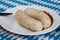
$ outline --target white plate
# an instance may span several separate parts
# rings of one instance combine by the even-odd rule
[[[59,19],[58,21],[59,17],[58,14],[54,11],[48,8],[43,7],[39,6],[17,6],[17,7],[10,9],[6,10],[5,12],[13,13],[13,15],[7,16],[0,16],[0,23],[4,29],[5,29],[11,32],[24,35],[38,35],[47,33],[52,31],[56,29],[59,25]],[[23,27],[20,26],[22,25],[20,25],[16,22],[15,15],[16,11],[19,10],[19,9],[24,11],[27,7],[28,8],[29,7],[34,8],[40,10],[44,10],[50,13],[52,16],[54,20],[54,21],[51,27],[45,30],[37,32],[33,32]]]

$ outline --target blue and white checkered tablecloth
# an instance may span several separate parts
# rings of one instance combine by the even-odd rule
[[[60,0],[0,0],[0,12],[4,12],[6,9],[16,7],[18,5],[37,5],[46,7],[56,11],[58,14],[59,16],[60,14]],[[60,26],[55,30],[51,32],[41,35],[37,35],[35,36],[31,35],[33,36],[25,35],[20,35],[9,32],[3,28],[2,27],[0,24],[0,40],[60,40]]]

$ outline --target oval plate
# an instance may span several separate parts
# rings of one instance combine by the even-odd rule
[[[45,7],[39,6],[16,6],[15,8],[11,8],[6,10],[5,12],[12,13],[13,13],[13,15],[5,16],[0,16],[0,23],[4,29],[8,30],[9,31],[17,34],[28,35],[38,35],[47,33],[52,31],[56,29],[59,25],[59,20],[56,19],[59,19],[58,15],[55,11]],[[54,21],[53,25],[49,28],[38,32],[33,32],[25,28],[18,24],[15,18],[15,14],[17,10],[23,10],[23,11],[27,8],[34,8],[40,10],[44,10],[50,13],[52,16],[54,20]]]

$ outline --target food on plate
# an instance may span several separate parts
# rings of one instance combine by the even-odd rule
[[[20,24],[24,27],[33,31],[39,31],[42,30],[44,28],[42,27],[42,22],[27,15],[26,15],[26,13],[23,12],[24,11],[19,10],[16,12],[16,18],[18,23]],[[27,12],[27,10],[26,10],[27,13],[29,13],[29,12]],[[34,15],[31,13],[31,10],[30,11],[31,14]],[[29,10],[28,11],[29,11]],[[29,15],[30,15],[30,14]],[[37,15],[36,15],[37,16]],[[43,21],[44,21],[44,20]]]
[[[29,16],[33,18],[37,19],[42,22],[44,29],[49,28],[51,25],[51,19],[45,12],[32,8],[27,8],[24,12]]]

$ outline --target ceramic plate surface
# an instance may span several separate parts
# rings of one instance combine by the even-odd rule
[[[38,35],[47,33],[52,31],[56,29],[57,27],[58,29],[59,24],[59,20],[56,20],[60,18],[59,17],[57,13],[53,10],[45,7],[39,6],[16,6],[18,7],[8,9],[4,12],[13,13],[13,15],[5,16],[0,16],[0,23],[4,29],[8,30],[9,31],[17,34],[28,35]],[[27,8],[34,8],[40,10],[44,10],[50,13],[51,16],[52,14],[52,16],[54,20],[54,21],[51,27],[45,30],[44,30],[37,32],[33,32],[23,27],[20,27],[22,26],[18,24],[16,20],[15,15],[18,9],[19,10],[23,10],[23,11]]]

